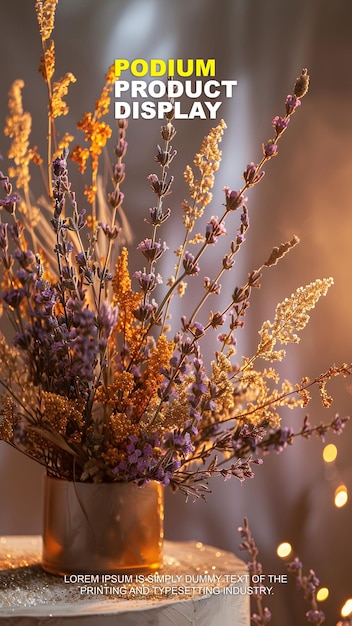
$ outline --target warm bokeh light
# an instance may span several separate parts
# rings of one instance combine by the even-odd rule
[[[339,508],[344,507],[348,500],[348,493],[346,485],[342,484],[336,488],[335,493],[335,497],[334,502],[336,507]]]
[[[345,603],[341,610],[341,616],[344,617],[349,617],[352,613],[352,598],[349,598]]]
[[[329,589],[325,587],[323,587],[319,589],[316,594],[316,600],[320,602],[324,601],[328,598],[329,594]]]
[[[324,447],[323,452],[323,458],[326,463],[329,463],[334,462],[337,456],[337,447],[333,444],[329,444]]]
[[[284,543],[279,544],[277,548],[277,555],[282,558],[284,558],[290,555],[292,551],[292,547],[290,543],[286,542],[282,542]]]

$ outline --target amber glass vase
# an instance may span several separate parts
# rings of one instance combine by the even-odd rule
[[[154,571],[162,566],[163,523],[163,486],[153,481],[140,488],[135,483],[108,483],[92,484],[67,481],[49,477],[45,478],[43,545],[42,564],[44,571],[58,575],[81,573],[117,572],[125,573]]]

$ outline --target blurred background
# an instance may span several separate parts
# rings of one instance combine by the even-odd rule
[[[351,235],[352,220],[350,195],[352,128],[351,119],[352,87],[352,5],[350,0],[297,0],[292,4],[276,0],[177,0],[60,0],[56,20],[57,77],[70,70],[78,79],[67,98],[71,113],[60,125],[82,141],[74,126],[84,111],[92,110],[104,80],[104,73],[115,58],[216,58],[216,79],[238,80],[232,99],[224,99],[217,119],[223,116],[228,126],[222,143],[223,163],[217,178],[211,214],[218,214],[223,202],[223,185],[239,189],[243,170],[249,162],[261,160],[261,143],[273,136],[271,119],[284,113],[284,102],[302,68],[307,67],[311,76],[310,90],[279,145],[279,156],[268,163],[263,183],[247,193],[251,227],[247,235],[247,244],[236,266],[235,284],[241,284],[244,277],[266,259],[272,247],[298,234],[302,243],[276,266],[263,274],[262,288],[253,294],[244,332],[238,341],[238,356],[252,354],[258,342],[257,332],[264,320],[273,317],[275,305],[299,287],[320,277],[334,276],[335,284],[313,313],[300,345],[290,347],[282,373],[293,381],[307,375],[312,377],[326,370],[332,363],[351,362],[351,311],[350,272],[352,256]],[[265,457],[264,465],[256,468],[256,478],[241,483],[213,481],[208,501],[184,502],[183,495],[166,494],[166,539],[199,540],[237,553],[240,540],[237,530],[247,515],[259,549],[265,574],[286,574],[284,562],[276,555],[277,545],[287,540],[308,569],[313,568],[330,595],[322,605],[328,625],[337,623],[344,600],[352,596],[350,577],[352,502],[338,508],[334,502],[335,491],[341,484],[352,490],[351,444],[352,424],[348,424],[342,437],[328,436],[327,442],[337,445],[337,459],[331,464],[323,460],[324,443],[317,439],[298,441],[280,455]],[[25,79],[24,105],[33,115],[33,141],[44,152],[38,137],[45,138],[46,89],[37,69],[41,52],[33,1],[13,0],[2,9],[0,114],[3,121],[7,113],[7,92],[14,78]],[[41,528],[42,469],[0,442],[0,534],[40,534]],[[128,131],[127,177],[123,188],[126,198],[123,206],[134,231],[134,246],[147,235],[144,219],[153,200],[146,177],[156,169],[153,161],[155,145],[161,140],[159,120],[131,120]],[[213,123],[208,120],[179,120],[173,146],[179,151],[174,170],[176,182],[168,203],[176,215],[186,192],[181,174]],[[277,586],[275,596],[268,598],[274,624],[303,625],[306,606],[295,590],[293,578],[287,585]],[[329,422],[336,412],[345,415],[352,411],[351,383],[346,379],[331,386],[336,400],[330,410],[323,409],[317,397],[308,408],[312,423]],[[300,411],[283,416],[283,423],[300,430],[304,415]],[[170,249],[177,240],[177,227],[169,222],[165,237]],[[0,135],[0,150],[5,158],[8,140]]]

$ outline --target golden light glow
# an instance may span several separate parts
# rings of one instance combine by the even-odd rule
[[[338,508],[342,508],[347,503],[348,499],[348,491],[346,485],[342,484],[340,485],[339,485],[335,491],[335,497],[334,502],[336,507]]]
[[[330,463],[335,461],[337,456],[337,447],[333,444],[329,444],[324,447],[323,452],[323,458],[326,463]]]
[[[323,587],[319,589],[316,594],[316,600],[320,602],[323,601],[324,601],[328,598],[329,594],[329,589],[325,587]]]
[[[341,616],[344,617],[349,617],[352,613],[352,598],[349,598],[345,603],[341,610]]]
[[[277,548],[277,555],[281,558],[285,558],[290,555],[292,551],[292,547],[290,543],[286,542],[282,542],[284,543],[279,544]]]

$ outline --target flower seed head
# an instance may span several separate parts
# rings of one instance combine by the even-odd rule
[[[308,92],[309,84],[310,77],[309,76],[306,68],[304,68],[301,73],[299,77],[297,77],[296,82],[294,88],[294,95],[298,98],[302,98]]]

